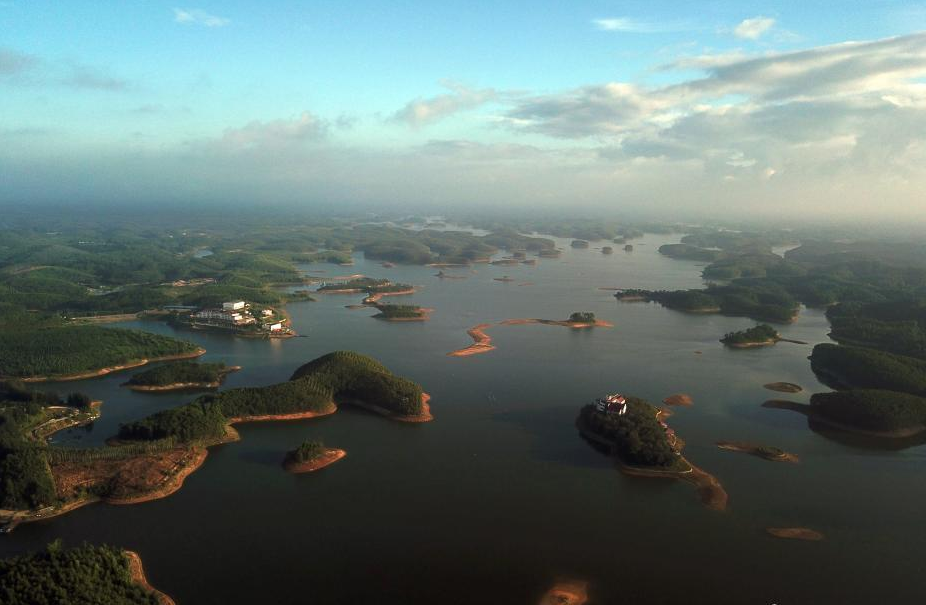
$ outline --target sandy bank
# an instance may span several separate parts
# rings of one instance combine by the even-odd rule
[[[483,323],[475,326],[467,330],[467,334],[474,340],[473,344],[463,348],[451,352],[446,355],[450,356],[463,357],[488,352],[497,348],[492,345],[492,338],[484,331],[494,324],[488,323]]]
[[[140,556],[136,552],[124,549],[123,553],[128,562],[129,571],[132,581],[147,590],[152,592],[160,605],[175,605],[175,601],[166,594],[154,588],[148,581],[145,574]]]
[[[732,343],[724,342],[723,344],[727,347],[737,349],[745,349],[772,346],[779,342],[780,338],[778,338],[761,341],[750,342]]]
[[[819,541],[824,539],[824,535],[820,532],[807,528],[797,528],[766,528],[767,533],[775,537],[785,539],[793,539],[809,541]]]
[[[175,383],[164,385],[138,385],[127,382],[119,386],[125,386],[134,391],[143,392],[160,392],[180,390],[205,389],[211,389],[219,387],[227,374],[242,370],[241,366],[231,366],[224,369],[221,373],[219,379],[213,382],[197,382]]]
[[[693,400],[690,395],[682,393],[677,394],[664,398],[663,403],[667,405],[680,406],[689,406],[693,405]]]
[[[588,586],[587,582],[579,581],[559,581],[545,593],[537,605],[585,605],[588,601],[588,596],[587,592]]]
[[[786,393],[797,393],[803,391],[802,387],[794,383],[782,382],[774,382],[772,383],[768,383],[763,385],[764,388],[769,390]]]
[[[206,353],[206,349],[199,348],[194,351],[189,353],[144,359],[137,361],[124,364],[81,373],[59,376],[45,376],[22,378],[20,380],[29,383],[54,381],[55,382],[74,381],[104,376],[111,373],[139,367],[155,362],[188,359],[199,357]]]
[[[346,456],[346,451],[342,449],[328,448],[325,453],[315,459],[301,463],[288,460],[284,461],[283,466],[286,471],[293,473],[300,473],[313,472],[325,467],[341,459]]]
[[[370,295],[363,299],[362,303],[365,305],[373,305],[384,297],[390,296],[411,295],[417,292],[415,288],[410,288],[404,290],[389,292],[378,292]]]
[[[799,457],[795,454],[782,451],[775,448],[769,448],[756,444],[737,442],[720,441],[715,445],[722,450],[740,452],[756,456],[767,460],[774,461],[795,463],[799,463]]]
[[[593,322],[571,322],[567,320],[553,320],[533,318],[517,318],[515,319],[510,319],[499,322],[499,325],[517,325],[538,324],[559,326],[577,329],[581,329],[595,327],[613,327],[614,324],[603,320],[597,320]]]

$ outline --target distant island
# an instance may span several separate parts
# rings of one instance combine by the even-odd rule
[[[192,343],[143,331],[90,325],[75,325],[71,324],[34,329],[28,331],[0,330],[0,377],[17,378],[27,382],[66,381],[92,378],[158,361],[194,358],[204,354],[205,350]]]
[[[200,363],[181,361],[160,366],[135,374],[123,385],[135,391],[153,392],[179,390],[212,389],[219,387],[227,374],[240,370],[240,366],[227,366],[223,363]]]
[[[299,447],[288,452],[284,460],[283,465],[286,470],[293,473],[313,472],[329,465],[346,456],[345,450],[327,448],[321,441],[304,441]]]
[[[156,590],[148,584],[140,559],[136,553],[108,546],[83,545],[66,549],[59,540],[49,544],[44,551],[30,553],[0,560],[0,591],[5,605],[33,605],[37,603],[89,603],[131,605],[174,605],[174,601],[164,593]],[[66,589],[67,601],[61,600]]]
[[[760,324],[745,330],[727,333],[720,341],[727,346],[733,348],[748,348],[775,345],[782,338],[778,331],[768,324]]]
[[[656,302],[667,308],[688,313],[719,313],[731,316],[744,316],[760,321],[769,321],[779,323],[791,323],[798,317],[800,306],[798,301],[784,288],[778,285],[754,282],[742,283],[738,282],[728,285],[712,285],[704,289],[668,291],[659,291],[639,289],[622,289],[614,294],[619,301],[637,301]]]
[[[414,305],[380,304],[373,305],[379,312],[372,317],[388,321],[424,321],[428,319],[431,310]]]

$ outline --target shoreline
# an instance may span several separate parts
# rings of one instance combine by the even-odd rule
[[[133,582],[152,593],[160,605],[176,605],[175,601],[165,593],[153,587],[148,581],[143,566],[141,558],[137,552],[129,550],[123,550],[123,554],[128,562],[129,573]]]
[[[164,385],[138,385],[127,382],[121,385],[138,392],[161,392],[181,390],[204,389],[211,389],[220,387],[224,379],[227,374],[241,370],[242,366],[231,366],[224,369],[218,380],[213,382],[205,383],[206,382],[175,383]]]
[[[283,468],[288,472],[298,474],[317,471],[328,466],[345,457],[347,453],[345,450],[336,448],[326,448],[325,453],[316,459],[300,463],[287,460],[283,461]]]
[[[355,406],[375,413],[395,421],[410,423],[422,423],[434,420],[429,404],[430,398],[430,394],[422,392],[422,413],[418,415],[412,416],[402,415],[376,405],[356,400],[344,400],[342,404]]]
[[[25,383],[52,382],[61,382],[74,381],[105,376],[111,373],[132,369],[156,362],[189,359],[200,357],[206,353],[206,349],[199,347],[195,351],[188,353],[141,359],[141,360],[95,370],[79,373],[61,376],[36,376],[18,379]]]
[[[790,528],[766,528],[766,532],[771,536],[782,539],[793,539],[807,541],[820,541],[824,539],[824,535],[820,532],[808,528],[798,527]]]
[[[757,341],[733,343],[722,342],[725,347],[737,349],[743,349],[763,347],[772,346],[778,343],[782,339],[778,338],[761,341]]]
[[[462,357],[485,353],[494,350],[496,347],[492,344],[492,338],[484,331],[495,324],[489,323],[485,323],[474,326],[467,330],[467,334],[475,341],[470,345],[454,351],[447,353],[447,356]]]

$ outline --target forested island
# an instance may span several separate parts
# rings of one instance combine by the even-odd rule
[[[727,333],[720,341],[727,346],[733,348],[746,348],[772,345],[778,342],[781,338],[779,332],[771,326],[767,324],[760,324],[755,327],[740,331]]]
[[[313,472],[329,465],[346,456],[345,450],[328,448],[320,441],[304,441],[300,446],[293,450],[287,452],[283,465],[287,471],[295,473]]]
[[[0,329],[0,376],[20,378],[27,381],[73,380],[93,377],[159,360],[193,358],[206,352],[192,343],[143,331],[87,325],[51,325],[28,330]]]
[[[810,403],[810,412],[815,420],[822,420],[839,428],[886,437],[907,437],[926,432],[926,398],[894,391],[870,389],[857,389],[843,392],[819,393],[812,395]]]
[[[926,360],[865,348],[824,343],[815,346],[810,358],[813,371],[826,383],[836,388],[882,389],[926,396]]]
[[[133,390],[140,391],[162,391],[196,389],[209,389],[218,388],[228,373],[240,370],[240,366],[228,366],[224,363],[200,363],[181,361],[159,366],[133,375],[124,385]]]
[[[48,605],[64,603],[104,605],[173,605],[173,600],[150,586],[146,580],[140,560],[135,553],[108,546],[83,545],[66,549],[58,540],[48,545],[45,550],[0,560],[0,596],[4,605]]]
[[[712,285],[705,289],[670,291],[656,291],[636,289],[623,289],[614,294],[618,300],[656,302],[670,309],[692,313],[719,313],[732,316],[743,316],[762,321],[771,321],[781,323],[790,323],[796,319],[799,309],[799,303],[784,289],[777,285],[768,283],[758,283],[744,284],[736,283],[728,286]]]
[[[661,477],[685,480],[696,486],[703,503],[714,510],[726,510],[728,496],[716,478],[691,463],[680,454],[684,444],[664,422],[670,412],[658,408],[640,398],[625,395],[626,407],[624,413],[601,411],[594,404],[584,406],[580,411],[576,424],[581,435],[596,447],[614,455],[620,464],[621,470],[627,474],[646,477]]]
[[[373,305],[379,312],[372,317],[388,321],[426,321],[429,317],[430,309],[426,309],[416,305],[380,304]]]

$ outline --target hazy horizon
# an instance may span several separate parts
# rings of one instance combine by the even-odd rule
[[[869,3],[847,12],[842,2],[711,2],[688,6],[590,2],[581,6],[479,2],[449,6],[415,2],[402,7],[371,2],[316,8],[281,2],[118,5],[8,1],[0,5],[0,203],[8,205],[57,204],[281,204],[330,207],[435,209],[532,208],[646,216],[867,220],[923,221],[926,175],[926,4]]]

